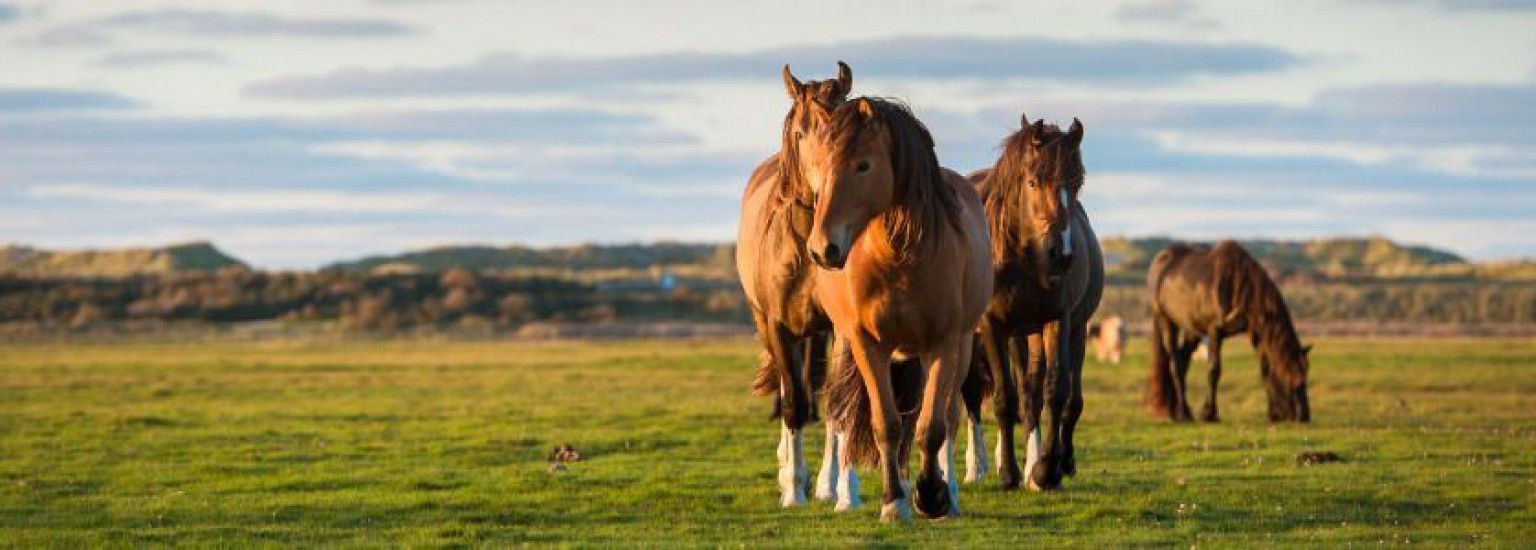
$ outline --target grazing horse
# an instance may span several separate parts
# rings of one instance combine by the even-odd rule
[[[1086,349],[1086,326],[1103,296],[1104,272],[1101,248],[1078,196],[1086,175],[1079,152],[1084,128],[1076,119],[1068,130],[1023,116],[1021,128],[1003,141],[1001,155],[992,168],[977,171],[969,177],[984,202],[989,223],[994,290],[978,331],[984,356],[976,361],[992,371],[994,412],[1000,427],[995,457],[1002,488],[1016,489],[1021,479],[1014,453],[1013,424],[1022,420],[1029,432],[1026,466],[1031,490],[1058,489],[1063,475],[1075,475],[1074,430],[1082,411],[1081,372]],[[1020,419],[1020,397],[1025,405]]]
[[[825,373],[830,323],[815,301],[812,289],[811,264],[806,255],[805,240],[811,229],[811,191],[785,175],[798,172],[794,154],[797,137],[809,122],[809,105],[825,111],[844,103],[851,88],[852,74],[848,66],[840,62],[838,78],[802,83],[784,66],[783,78],[792,104],[783,124],[781,151],[763,162],[754,170],[742,199],[736,261],[740,280],[756,326],[758,339],[763,348],[754,391],[762,395],[776,395],[775,414],[783,420],[778,451],[781,504],[787,507],[805,504],[808,479],[802,447],[803,428],[814,416],[813,395]],[[832,430],[828,430],[827,451],[816,493],[823,499],[833,495],[837,483],[836,442]],[[849,508],[858,502],[841,503]],[[845,480],[856,485],[856,478]]]
[[[959,513],[953,435],[959,419],[959,391],[970,366],[974,328],[992,291],[985,214],[974,191],[960,175],[939,166],[930,133],[906,107],[888,100],[867,97],[853,100],[829,111],[812,109],[818,122],[799,150],[801,177],[815,194],[813,226],[807,242],[811,258],[819,266],[814,275],[815,293],[857,369],[864,391],[839,391],[833,386],[852,377],[834,377],[828,388],[829,415],[848,436],[844,451],[846,459],[867,463],[876,455],[883,485],[881,521],[910,520],[912,510],[902,478],[908,462],[907,443],[916,442],[922,457],[916,484],[916,510],[931,518]],[[915,437],[909,436],[898,394],[910,395],[914,385],[923,388],[916,404]],[[865,407],[839,407],[839,396],[856,400],[861,392]],[[893,365],[893,358],[919,358],[909,369]]]
[[[1117,315],[1112,315],[1104,318],[1098,323],[1090,325],[1089,332],[1089,338],[1094,350],[1096,359],[1103,363],[1119,364],[1122,358],[1127,335],[1126,325],[1121,317]]]
[[[1193,419],[1186,400],[1185,380],[1192,354],[1203,340],[1208,344],[1210,393],[1200,416],[1206,422],[1218,421],[1217,390],[1221,373],[1221,345],[1226,337],[1247,332],[1257,354],[1268,397],[1270,422],[1311,420],[1307,389],[1310,346],[1301,345],[1282,295],[1263,267],[1235,242],[1225,240],[1212,247],[1183,244],[1170,245],[1153,257],[1147,281],[1153,323],[1151,335],[1152,361],[1144,404],[1156,416],[1184,422]]]

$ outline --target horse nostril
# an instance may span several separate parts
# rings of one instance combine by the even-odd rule
[[[823,259],[829,262],[833,262],[840,257],[840,249],[836,243],[828,243],[823,254]]]

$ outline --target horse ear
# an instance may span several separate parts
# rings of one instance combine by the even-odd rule
[[[1069,129],[1067,137],[1067,144],[1074,148],[1078,147],[1082,140],[1084,132],[1084,128],[1082,124],[1078,119],[1074,117],[1073,122]]]
[[[787,62],[783,68],[782,73],[783,79],[786,86],[786,90],[791,99],[798,101],[801,95],[801,91],[803,87],[802,83],[791,74],[790,66]]]
[[[1302,350],[1304,355],[1308,355],[1309,357],[1314,345],[1308,344],[1303,346]]]
[[[841,95],[846,95],[851,92],[852,80],[852,74],[851,69],[844,61],[838,61],[838,71],[837,80],[839,84]]]
[[[1026,128],[1031,126],[1030,120],[1027,113],[1021,113],[1021,127]]]

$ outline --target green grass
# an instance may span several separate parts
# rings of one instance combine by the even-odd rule
[[[1169,425],[1145,419],[1138,405],[1146,358],[1138,346],[1121,366],[1089,363],[1078,475],[1060,493],[1001,492],[994,483],[961,488],[965,517],[894,526],[877,522],[879,481],[866,472],[863,510],[838,515],[824,502],[793,510],[778,509],[773,460],[777,428],[767,420],[768,402],[746,394],[756,351],[746,342],[510,344],[497,343],[0,345],[0,542],[7,546],[180,544],[507,545],[885,545],[1000,546],[1013,542],[1080,546],[1413,543],[1531,546],[1536,537],[1536,342],[1422,341],[1321,341],[1314,356],[1312,426],[1269,426],[1254,361],[1240,345],[1229,346],[1220,425]],[[587,458],[560,474],[549,473],[543,456],[560,442],[572,442]],[[1302,468],[1293,458],[1301,450],[1337,451],[1343,462]],[[813,469],[819,457],[820,427],[806,438]],[[1190,377],[1203,399],[1203,366]]]

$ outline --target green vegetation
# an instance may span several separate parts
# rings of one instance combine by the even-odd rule
[[[863,510],[839,515],[823,502],[796,511],[777,508],[773,459],[777,433],[766,401],[747,396],[756,351],[747,342],[452,344],[421,341],[336,344],[290,343],[169,345],[0,345],[0,545],[69,547],[171,543],[212,545],[287,544],[447,545],[508,544],[706,546],[919,544],[965,547],[1029,544],[1117,547],[1134,544],[1229,546],[1405,543],[1531,545],[1536,538],[1536,351],[1531,341],[1323,341],[1314,353],[1314,425],[1269,426],[1252,356],[1230,345],[1219,425],[1168,425],[1147,420],[1137,406],[1146,357],[1137,345],[1122,365],[1088,364],[1079,474],[1060,494],[1003,493],[992,484],[962,488],[963,518],[895,527],[876,522],[879,483],[866,473]],[[544,454],[561,442],[571,442],[585,459],[551,474]],[[1302,451],[1336,451],[1340,463],[1300,467],[1294,458]]]
[[[31,277],[108,277],[113,278],[152,274],[160,275],[197,270],[210,271],[232,268],[246,268],[245,264],[223,253],[207,242],[191,242],[156,248],[132,248],[109,250],[49,251],[18,245],[0,246],[0,275]]]

